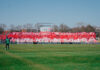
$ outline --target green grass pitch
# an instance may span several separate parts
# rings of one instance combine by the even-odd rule
[[[100,45],[92,44],[34,44],[36,45],[32,44],[14,44],[10,45],[10,50],[5,51],[5,45],[1,44],[0,47],[0,70],[100,70]]]

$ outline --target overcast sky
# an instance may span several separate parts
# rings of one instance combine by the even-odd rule
[[[96,26],[100,26],[100,0],[0,0],[0,23],[3,23],[8,25],[13,24],[20,24],[33,23],[31,24],[40,23],[48,23],[59,24],[63,23],[68,25],[68,26],[72,27],[76,26],[76,23],[81,22],[85,23],[86,24],[90,24]]]

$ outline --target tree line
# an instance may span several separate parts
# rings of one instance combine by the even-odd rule
[[[84,26],[84,25],[71,28],[64,24],[62,24],[58,26],[56,25],[54,25],[52,29],[53,29],[54,32],[95,32],[95,30],[96,28],[91,25],[88,25]]]

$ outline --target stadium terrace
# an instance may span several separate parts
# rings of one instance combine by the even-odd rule
[[[0,40],[5,40],[6,38],[6,36],[11,39],[9,40],[13,43],[81,43],[79,42],[88,43],[92,42],[95,43],[96,41],[95,37],[96,39],[96,34],[93,32],[88,32],[90,33],[84,32],[70,33],[69,32],[65,33],[57,32],[35,32],[37,33],[31,32],[14,32],[10,33],[6,35],[7,34],[3,35],[4,34],[0,35]]]

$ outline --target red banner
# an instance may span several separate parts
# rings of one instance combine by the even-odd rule
[[[95,40],[96,37],[96,34],[93,32],[88,32],[90,33],[84,32],[71,33],[67,33],[55,32],[35,32],[37,33],[29,32],[13,32],[8,34],[8,39],[9,37],[11,41],[14,42],[96,42],[96,38]],[[2,38],[2,40],[6,39],[6,35],[0,35],[0,41]]]

